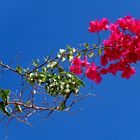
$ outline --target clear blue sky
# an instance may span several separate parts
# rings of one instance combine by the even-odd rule
[[[41,58],[49,54],[53,48],[56,52],[60,48],[64,48],[68,44],[76,45],[82,42],[94,42],[93,35],[88,32],[89,21],[96,18],[108,17],[111,21],[115,21],[118,18],[130,14],[136,18],[140,18],[140,0],[71,0],[18,0],[0,0],[0,58],[7,64],[17,53],[21,53],[20,62],[23,66],[27,66],[32,59]],[[128,81],[120,78],[121,77],[106,76],[103,81],[99,86],[95,86],[93,93],[95,93],[101,98],[91,97],[78,104],[78,108],[83,108],[85,109],[75,114],[63,113],[57,113],[46,122],[42,122],[35,118],[33,121],[35,125],[31,127],[18,123],[12,123],[9,127],[8,132],[9,140],[63,140],[136,140],[140,140],[140,87],[138,83],[140,83],[140,65],[137,65],[137,74]],[[5,75],[0,80],[0,87],[7,88],[16,89],[17,83],[16,85],[17,79],[9,74]],[[4,136],[7,131],[5,132],[4,126],[0,125],[0,140],[3,140]]]

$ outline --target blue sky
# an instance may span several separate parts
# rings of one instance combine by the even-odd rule
[[[138,0],[119,0],[115,1],[109,0],[104,1],[102,0],[72,0],[68,1],[64,0],[39,0],[41,1],[33,0],[6,0],[4,1],[0,0],[0,59],[7,63],[9,63],[11,59],[15,57],[16,53],[21,55],[19,60],[22,66],[27,66],[32,59],[41,58],[48,55],[51,50],[57,51],[60,48],[64,48],[68,43],[76,47],[76,45],[82,42],[94,42],[94,35],[89,33],[87,30],[91,19],[106,17],[113,21],[120,17],[127,15],[131,15],[137,18],[140,18],[140,7],[139,9],[140,1]],[[26,140],[30,139],[37,140],[60,140],[74,140],[78,139],[83,140],[87,139],[92,140],[140,140],[140,92],[139,94],[140,87],[138,83],[140,82],[140,65],[137,65],[137,74],[128,81],[119,77],[105,76],[103,82],[99,85],[95,87],[93,93],[97,93],[98,97],[91,97],[81,102],[76,106],[79,108],[83,108],[83,110],[75,114],[65,113],[55,113],[48,121],[44,122],[39,121],[36,117],[32,121],[36,124],[32,127],[31,127],[18,123],[12,123],[7,131],[3,125],[0,125],[0,132],[1,130],[0,140],[4,139],[5,134],[8,134],[8,140]],[[17,82],[18,77],[12,76],[8,73],[3,75],[0,79],[0,86],[4,88],[10,88],[15,90],[18,85]]]

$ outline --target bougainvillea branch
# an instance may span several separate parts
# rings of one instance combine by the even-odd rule
[[[87,78],[94,83],[97,84],[101,83],[103,75],[111,73],[115,76],[117,72],[121,72],[121,77],[128,79],[137,72],[133,66],[133,65],[140,61],[140,21],[130,16],[127,16],[123,18],[119,18],[115,23],[110,23],[108,19],[104,18],[100,20],[95,20],[90,22],[89,31],[90,32],[98,35],[98,39],[96,44],[90,44],[88,43],[80,44],[78,48],[72,47],[69,44],[66,49],[60,49],[56,56],[57,57],[52,58],[51,55],[43,60],[45,62],[39,62],[39,60],[34,60],[32,66],[27,68],[23,68],[19,65],[15,68],[4,64],[1,60],[0,65],[3,71],[6,69],[21,76],[23,80],[22,90],[20,90],[16,93],[8,89],[0,89],[0,98],[1,96],[0,107],[1,111],[4,115],[3,120],[7,118],[9,123],[11,120],[16,119],[21,122],[28,123],[27,118],[28,118],[37,112],[46,112],[49,114],[47,116],[51,114],[55,111],[69,111],[74,104],[79,101],[80,97],[86,96],[89,93],[82,94],[81,91],[82,88],[87,88],[85,83],[85,79]],[[102,31],[107,32],[107,36],[109,34],[106,39],[101,40],[101,34],[98,33]],[[97,63],[99,59],[99,63]]]

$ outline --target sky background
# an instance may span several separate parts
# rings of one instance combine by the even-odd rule
[[[102,17],[106,17],[113,21],[120,17],[124,17],[126,15],[131,15],[136,18],[140,18],[140,0],[115,0],[117,1],[109,0],[69,0],[71,1],[63,0],[4,0],[0,0],[0,60],[2,60],[6,63],[8,63],[18,54],[20,54],[19,62],[24,67],[28,66],[32,59],[41,58],[48,55],[53,50],[57,51],[61,48],[65,48],[67,44],[71,44],[74,47],[83,42],[90,42],[94,43],[94,35],[88,32],[89,22],[96,18],[101,19]],[[31,127],[18,123],[12,123],[7,131],[4,126],[0,124],[0,140],[4,139],[5,134],[8,134],[8,140],[63,140],[93,140],[140,140],[140,85],[139,87],[140,79],[140,65],[136,65],[137,71],[136,75],[129,80],[126,80],[119,77],[114,77],[111,75],[105,76],[103,81],[100,85],[96,86],[92,93],[97,93],[98,97],[91,97],[77,104],[77,108],[83,108],[83,110],[75,114],[65,113],[55,113],[46,123],[34,118],[33,122],[36,124],[32,127]],[[18,85],[17,82],[18,77],[14,76],[7,72],[0,80],[0,88],[9,88],[15,90]]]

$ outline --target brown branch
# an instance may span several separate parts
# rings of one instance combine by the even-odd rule
[[[8,105],[12,104],[17,105],[18,105],[31,109],[43,111],[48,110],[60,110],[56,107],[49,108],[43,107],[39,107],[35,105],[27,105],[23,103],[19,102],[8,102]]]
[[[0,66],[2,66],[2,67],[14,72],[15,73],[19,74],[17,75],[25,76],[25,74],[21,73],[15,69],[11,67],[8,65],[6,65],[1,62],[0,61]]]
[[[47,63],[49,63],[49,62],[53,62],[54,60],[57,60],[57,59],[63,59],[56,56],[56,57],[52,58],[52,59],[50,59],[50,55],[46,61],[26,74],[26,76],[35,71],[36,70],[40,68],[47,64]],[[102,47],[102,46],[98,47],[98,46],[95,47],[90,49],[85,49],[80,51],[79,50],[76,50],[76,52],[75,53],[82,53],[83,52],[89,51],[89,52],[95,50],[96,49],[104,48],[104,46]],[[69,53],[67,53],[67,50],[65,54],[64,53],[62,57],[68,56],[67,55],[69,55]],[[50,60],[49,59],[50,59]],[[24,76],[25,76],[25,75]]]
[[[0,66],[2,66],[2,67],[14,72],[14,73],[18,73],[16,74],[23,76],[21,77],[26,77],[27,76],[31,73],[42,67],[48,63],[51,62],[55,61],[53,60],[62,59],[58,57],[57,56],[51,59],[50,60],[51,54],[46,61],[37,67],[36,67],[32,70],[26,73],[22,73],[13,68],[8,65],[2,63],[4,62],[0,61]],[[78,50],[77,49],[75,53],[82,53],[88,51],[92,51],[96,49],[104,48],[104,46],[100,47],[102,46],[99,47],[98,46],[94,47],[90,49],[84,49],[80,51]],[[67,54],[67,50],[65,54],[63,54],[63,58],[64,57],[68,55],[70,54],[68,52]],[[99,38],[99,35],[98,36]]]

